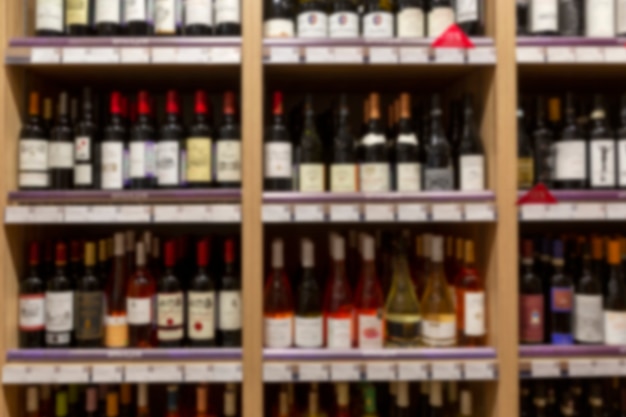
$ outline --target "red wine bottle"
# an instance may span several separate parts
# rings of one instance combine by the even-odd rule
[[[40,259],[39,252],[40,248],[38,242],[30,242],[29,251],[28,271],[26,276],[20,283],[19,312],[20,348],[39,348],[45,345],[44,339],[45,333],[45,284],[39,273],[39,265]]]
[[[164,262],[165,270],[157,285],[157,341],[159,347],[178,347],[182,345],[184,334],[184,300],[181,281],[174,273],[176,257],[175,242],[171,240],[165,243],[165,252]]]
[[[218,187],[235,188],[241,187],[241,136],[240,127],[237,123],[235,116],[235,97],[233,91],[228,91],[224,93],[223,104],[223,123],[219,130],[216,145],[216,179]]]
[[[197,272],[189,284],[187,294],[187,333],[190,345],[196,347],[215,346],[215,286],[214,281],[208,270],[209,258],[209,239],[202,239],[197,242],[196,253]]]
[[[186,184],[188,187],[201,188],[206,188],[210,187],[212,180],[212,144],[213,132],[209,115],[209,106],[207,100],[206,93],[202,90],[197,90],[195,94],[194,111],[194,121],[189,130],[185,145],[186,149]]]
[[[181,143],[184,137],[183,128],[180,123],[178,95],[175,90],[168,90],[166,100],[166,122],[160,127],[159,140],[157,146],[156,162],[157,166],[157,182],[159,187],[164,188],[174,188],[179,187],[181,183],[180,172],[180,149]]]
[[[156,134],[152,120],[151,115],[150,97],[147,91],[142,90],[138,93],[137,102],[137,120],[133,125],[130,132],[129,157],[129,187],[132,189],[143,189],[154,188],[156,185],[156,179],[155,140]]]

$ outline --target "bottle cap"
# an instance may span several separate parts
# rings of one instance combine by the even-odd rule
[[[121,93],[117,91],[113,91],[110,96],[110,113],[112,114],[121,115],[122,111],[122,98]]]
[[[147,407],[148,403],[148,388],[147,384],[138,384],[137,393],[137,406],[140,407]]]
[[[529,239],[525,239],[523,240],[522,249],[522,253],[524,258],[532,258],[534,254],[533,240]]]
[[[441,236],[433,236],[432,239],[432,251],[431,256],[432,262],[443,262],[443,237]]]
[[[106,397],[107,409],[106,408],[107,417],[117,417],[119,414],[119,407],[118,396],[117,392],[111,391],[112,392],[108,392]]]
[[[318,413],[319,395],[317,389],[313,389],[313,387],[309,390],[308,397],[308,417],[318,417]]]
[[[236,407],[236,393],[232,390],[227,389],[224,393],[224,416],[235,416],[237,408]]]
[[[178,408],[178,387],[175,385],[167,385],[168,410],[170,410],[170,411],[179,409]]]
[[[56,246],[55,255],[55,265],[59,266],[63,266],[66,265],[67,259],[67,249],[65,243],[61,242],[57,242]]]
[[[224,94],[223,101],[223,113],[226,115],[234,115],[235,111],[235,99],[234,92],[230,91],[226,91]]]
[[[422,234],[423,242],[424,257],[430,260],[432,251],[432,235],[428,233]]]
[[[472,395],[470,391],[465,389],[461,391],[460,404],[460,409],[461,415],[466,416],[471,416],[472,414]]]
[[[464,260],[464,244],[465,240],[463,238],[459,237],[456,240],[456,259],[460,261]]]
[[[61,92],[58,100],[57,107],[58,115],[60,116],[67,115],[68,111],[68,96],[67,92]]]
[[[39,263],[39,244],[40,243],[32,241],[34,242],[30,242],[29,249],[29,264],[32,266],[37,266]]]
[[[289,415],[289,410],[287,398],[287,392],[283,390],[282,389],[279,393],[279,402],[278,417],[288,417]]]
[[[608,263],[612,265],[619,265],[621,260],[620,253],[620,244],[619,240],[615,239],[616,240],[611,240],[609,241],[608,250]]]
[[[86,391],[85,409],[88,413],[92,413],[97,411],[98,402],[98,398],[97,388],[95,387],[88,387]]]
[[[449,381],[447,385],[447,400],[452,403],[456,403],[458,400],[458,385],[456,381]]]
[[[396,405],[402,408],[406,408],[410,405],[409,396],[409,387],[408,382],[404,381],[397,382],[397,386]]]
[[[557,97],[551,97],[548,102],[549,108],[549,117],[551,121],[557,121],[561,119],[561,106],[560,99]]]
[[[396,395],[397,393],[397,382],[395,381],[390,381],[389,384],[389,393],[392,397]]]
[[[33,414],[38,413],[39,409],[39,401],[38,388],[34,386],[28,386],[26,393],[26,410],[27,414]]]
[[[411,110],[410,95],[407,93],[402,93],[400,96],[400,114],[401,118],[406,119],[410,119],[411,115]]]
[[[125,236],[123,232],[119,232],[114,234],[114,245],[113,252],[114,256],[123,256],[125,252]]]
[[[229,238],[225,240],[224,255],[224,259],[226,263],[233,263],[235,259],[235,255],[234,240],[233,238]]]
[[[35,91],[34,91],[30,93],[29,100],[29,114],[32,116],[37,116],[40,114],[39,105],[39,93]]]
[[[349,387],[348,383],[340,382],[341,383],[337,383],[336,387],[337,391],[337,405],[347,407],[349,404]]]
[[[361,252],[364,261],[374,261],[375,257],[375,241],[373,237],[363,233],[361,242],[362,246]]]
[[[150,97],[148,92],[144,90],[142,90],[138,93],[137,104],[137,108],[138,114],[143,115],[149,115],[150,113]]]
[[[68,393],[64,390],[59,390],[56,395],[56,417],[60,417],[67,416],[68,410],[67,397]]]
[[[136,243],[136,257],[135,255],[136,260],[136,264],[137,266],[142,267],[146,265],[146,255],[145,246],[143,242],[140,241]]]
[[[345,242],[343,238],[339,235],[335,233],[331,233],[331,253],[333,261],[345,261]]]
[[[126,251],[129,252],[133,252],[135,248],[135,232],[131,230],[127,230],[125,234],[125,239]]]
[[[419,383],[420,387],[420,393],[423,395],[430,395],[430,389],[429,382],[426,381]]]
[[[45,401],[49,400],[51,397],[51,390],[49,385],[42,385],[41,388],[41,399]]]
[[[164,264],[165,266],[170,268],[175,266],[176,259],[176,252],[175,241],[173,240],[169,240],[165,243]]]
[[[465,262],[469,264],[473,264],[475,261],[474,243],[473,240],[469,239],[465,241]]]
[[[200,267],[204,267],[208,266],[209,250],[209,238],[202,238],[197,243],[196,249],[197,265]]]
[[[424,248],[423,245],[423,240],[422,236],[418,235],[417,235],[415,239],[415,243],[416,253],[417,257],[422,257],[423,255]]]
[[[206,93],[202,90],[196,90],[195,95],[195,101],[194,110],[196,114],[206,114],[208,113],[207,104],[207,100]]]
[[[563,242],[559,239],[558,239],[553,242],[553,246],[552,257],[555,258],[562,259],[563,257]]]
[[[90,267],[94,266],[95,264],[96,250],[95,243],[93,242],[87,242],[85,244],[84,265]]]
[[[380,119],[380,97],[378,93],[370,93],[369,98],[369,118],[372,119]]]
[[[71,240],[70,245],[70,259],[74,262],[78,262],[81,258],[82,257],[81,250],[82,249],[81,242],[78,240]]]
[[[430,395],[429,402],[432,407],[441,407],[443,403],[442,402],[442,385],[441,381],[430,381]]]
[[[283,268],[284,264],[283,253],[283,243],[282,239],[275,239],[272,243],[272,268]]]
[[[202,414],[206,413],[207,409],[207,395],[208,389],[206,384],[199,384],[196,389],[196,408],[197,414]]]
[[[152,246],[152,233],[149,231],[144,231],[143,233],[143,237],[142,239],[144,244],[144,248],[147,256],[150,254]]]
[[[303,268],[310,268],[314,266],[314,247],[313,243],[310,239],[304,238],[301,241],[301,260]]]
[[[273,105],[272,109],[273,115],[282,115],[283,113],[283,95],[281,91],[275,91],[273,94]]]
[[[130,404],[132,400],[131,396],[132,396],[131,384],[122,384],[120,388],[121,396],[121,403],[124,404]]]
[[[177,90],[168,90],[166,94],[166,113],[171,114],[179,114],[178,95],[176,91]]]

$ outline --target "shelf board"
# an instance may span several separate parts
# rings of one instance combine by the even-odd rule
[[[240,202],[241,189],[172,189],[170,190],[130,190],[116,191],[94,190],[81,191],[76,190],[13,191],[8,193],[8,200],[13,203],[28,204],[48,204],[52,203],[69,204],[85,203],[90,204],[146,203],[162,203],[221,202]]]
[[[86,349],[73,348],[61,349],[41,348],[43,349],[8,349],[6,356],[7,362],[19,362],[23,363],[44,362],[108,361],[142,360],[155,361],[176,361],[199,360],[241,360],[242,348],[163,348],[141,349],[106,349],[102,348]]]
[[[557,204],[525,204],[520,206],[519,213],[520,220],[526,222],[559,221],[622,221],[626,219],[626,191],[620,190],[550,190],[551,194],[557,199]],[[518,191],[518,197],[525,195],[527,191]]]
[[[264,349],[263,357],[267,361],[298,361],[302,360],[323,361],[332,361],[355,360],[365,361],[376,360],[423,360],[427,361],[438,360],[456,360],[496,359],[496,350],[491,347],[461,348],[418,348],[396,349],[372,349],[368,350],[360,349],[328,349],[324,348],[320,349],[270,349],[268,348]]]

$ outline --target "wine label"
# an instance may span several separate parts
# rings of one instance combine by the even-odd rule
[[[101,189],[122,189],[124,185],[123,168],[123,155],[124,151],[122,142],[104,142],[101,146],[102,155],[101,156]]]
[[[609,345],[626,345],[626,312],[605,310],[604,313],[604,344]]]
[[[359,313],[357,316],[357,327],[358,347],[364,349],[378,349],[383,347],[384,332],[382,316],[382,312],[378,312],[377,314],[371,314]]]
[[[180,172],[180,151],[179,142],[174,140],[158,142],[156,146],[156,165],[158,185],[163,186],[175,186],[179,185],[180,180],[179,176]]]
[[[19,327],[20,331],[40,331],[45,329],[45,293],[39,293],[37,294],[25,294],[19,296]]]
[[[18,182],[20,187],[47,187],[49,184],[49,180],[48,173],[30,173],[26,172],[26,173],[23,172],[19,174]]]
[[[187,306],[188,310],[187,323],[187,334],[190,339],[201,340],[214,339],[215,335],[215,291],[188,291],[187,296]]]
[[[88,25],[88,0],[66,0],[66,25]]]
[[[351,348],[352,344],[352,322],[351,318],[336,318],[328,317],[326,320],[326,328],[327,334],[326,336],[328,348]]]
[[[297,33],[299,38],[324,38],[328,36],[328,17],[326,13],[315,11],[306,11],[298,14],[297,21]]]
[[[329,18],[329,32],[330,38],[342,38],[344,39],[349,38],[351,39],[359,37],[359,21],[358,14],[354,12],[337,12],[331,14]]]
[[[215,0],[215,24],[228,23],[240,23],[240,7],[239,0]]]
[[[154,29],[156,34],[176,34],[176,17],[177,13],[175,0],[155,0],[155,16]]]
[[[121,24],[121,13],[120,6],[121,2],[118,0],[95,0],[96,4],[95,9],[95,23],[108,23]]]
[[[385,192],[390,190],[390,167],[388,163],[361,163],[359,175],[360,179],[360,190],[363,192]]]
[[[295,346],[302,348],[319,348],[323,346],[323,317],[303,317],[295,316]]]
[[[68,332],[73,330],[74,322],[74,293],[71,291],[51,292],[49,291],[45,293],[45,323],[46,331],[59,332]]]
[[[19,144],[19,164],[20,170],[45,171],[48,169],[48,141],[45,139],[20,139]]]
[[[92,164],[79,164],[75,165],[74,170],[74,185],[81,186],[89,186],[93,185],[93,168]]]
[[[476,21],[479,19],[478,0],[456,0],[455,7],[456,5],[456,22],[461,23]]]
[[[553,31],[558,31],[558,0],[530,0],[530,33],[538,32]]]
[[[518,158],[517,164],[518,168],[518,188],[521,189],[531,188],[534,183],[534,162],[533,158]]]
[[[158,339],[166,341],[179,340],[183,338],[184,330],[183,326],[184,320],[184,305],[182,292],[167,294],[157,294],[156,298],[157,308],[157,326],[158,324],[157,335]]]
[[[135,21],[140,22],[147,21],[147,16],[152,14],[149,14],[146,6],[150,4],[150,1],[142,0],[124,0],[124,20],[126,23]]]
[[[485,293],[481,291],[464,291],[464,320],[463,327],[465,336],[484,336],[486,332],[485,319]]]
[[[613,187],[616,185],[615,152],[615,141],[611,139],[593,139],[589,141],[590,155],[590,177],[591,188],[600,187]]]
[[[363,38],[392,38],[394,35],[394,25],[392,13],[384,11],[369,12],[363,16]]]
[[[265,178],[287,179],[291,179],[292,175],[292,145],[288,142],[270,142],[265,144],[264,151],[265,149]]]
[[[385,320],[387,345],[389,346],[402,347],[408,347],[415,346],[419,339],[421,333],[419,316],[414,320],[395,320],[387,316]]]
[[[76,161],[89,161],[91,158],[91,138],[88,136],[78,136],[75,138],[74,149],[74,157]]]
[[[357,166],[351,163],[332,164],[330,174],[331,175],[330,182],[330,192],[354,192],[358,191],[357,172]]]
[[[61,142],[51,142],[48,147],[49,151],[48,160],[48,164],[49,168],[73,168],[74,162],[73,147],[73,143]]]
[[[63,32],[63,0],[36,0],[36,20],[35,24],[36,30],[48,30],[60,32]]]
[[[116,348],[127,347],[129,339],[127,317],[126,315],[107,315],[105,318],[105,346],[111,348]]]
[[[424,188],[426,191],[449,190],[453,190],[454,188],[453,172],[451,167],[443,168],[430,168],[426,167],[424,170]]]
[[[264,318],[264,329],[265,341],[264,346],[270,348],[284,348],[291,347],[292,343],[293,325],[293,314],[288,317],[275,318],[267,317]]]
[[[241,295],[240,291],[218,291],[218,328],[221,330],[225,330],[229,331],[241,329]]]
[[[544,300],[543,295],[522,295],[520,301],[520,318],[521,322],[520,331],[520,340],[526,343],[541,343],[544,339]]]
[[[626,139],[620,139],[617,143],[618,167],[618,186],[622,187],[626,186]]]
[[[618,35],[622,35],[622,34],[626,33],[626,0],[617,0],[616,19],[616,30]]]
[[[432,37],[434,38],[438,37],[446,31],[455,21],[454,10],[450,7],[434,7],[428,14],[428,37]]]
[[[104,295],[102,291],[76,291],[76,314],[75,331],[77,340],[92,340],[102,338],[104,329],[103,319],[104,305]]]
[[[126,304],[128,325],[147,325],[152,323],[152,316],[153,308],[152,297],[126,297]]]
[[[207,182],[211,181],[212,168],[211,164],[212,160],[212,139],[207,137],[192,137],[187,139],[186,144],[187,153],[186,154],[186,180],[189,182]]]
[[[185,5],[185,25],[201,25],[212,26],[213,20],[213,5],[211,0],[186,0]]]
[[[600,343],[604,340],[603,331],[603,299],[602,295],[593,295],[575,294],[574,313],[575,335],[576,341],[588,343]]]
[[[299,167],[299,191],[308,192],[321,192],[325,191],[325,168],[324,164],[310,163],[302,163]]]
[[[424,37],[424,13],[421,8],[413,7],[409,7],[401,9],[397,14],[397,38],[419,38]]]
[[[555,144],[555,180],[585,180],[587,172],[586,142],[582,140],[573,140],[571,141],[560,141]]]
[[[552,312],[567,313],[571,313],[573,306],[573,291],[572,287],[552,287],[551,290],[551,308]]]
[[[460,191],[481,191],[485,189],[484,178],[485,180],[484,168],[485,164],[483,155],[461,155],[459,159],[460,171]]]
[[[295,32],[294,23],[291,19],[279,18],[272,18],[264,22],[264,37],[269,38],[289,38],[294,37]]]
[[[428,319],[422,319],[421,327],[422,335],[422,342],[427,346],[437,347],[452,346],[456,344],[456,319],[454,314],[431,314]]]
[[[613,37],[616,35],[615,28],[615,0],[594,0],[585,2],[585,37]]]
[[[398,162],[396,165],[396,177],[397,191],[421,191],[421,164],[414,162]]]
[[[217,142],[216,149],[216,180],[219,182],[237,182],[241,180],[241,142],[238,140],[221,140]]]
[[[147,163],[146,165],[148,143],[142,142],[138,142],[134,141],[129,144],[130,149],[129,156],[129,177],[132,178],[142,179],[146,177],[147,171]]]

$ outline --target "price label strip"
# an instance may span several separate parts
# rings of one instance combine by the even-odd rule
[[[322,381],[328,381],[330,377],[329,365],[325,364],[307,363],[301,363],[298,368],[298,380],[301,381],[311,382]]]
[[[366,380],[371,381],[393,381],[397,379],[397,368],[394,363],[380,362],[366,362],[365,372]]]
[[[331,366],[331,381],[358,381],[362,380],[362,370],[360,365],[355,363],[332,363]]]
[[[53,375],[53,382],[57,384],[85,384],[90,382],[90,376],[89,367],[82,365],[60,365],[55,367],[55,371]]]
[[[266,382],[290,382],[294,380],[294,375],[293,371],[292,366],[288,364],[274,363],[266,363],[263,367],[263,380]]]
[[[531,363],[531,376],[534,378],[540,378],[561,377],[561,371],[559,362],[555,360],[532,360]]]
[[[92,365],[92,383],[119,383],[123,382],[123,378],[124,372],[123,367],[118,365],[107,365],[105,364],[101,365]]]
[[[426,363],[403,362],[399,363],[397,368],[398,372],[398,380],[407,381],[415,381],[428,380],[429,376],[428,367]]]
[[[464,363],[464,380],[491,380],[495,379],[495,365],[490,362],[471,361]]]
[[[298,204],[294,206],[294,218],[296,222],[320,222],[324,221],[325,217],[324,206],[319,204]]]
[[[332,222],[356,222],[360,221],[360,210],[358,204],[331,204],[329,207],[330,211],[329,215]]]
[[[461,367],[461,363],[451,362],[444,362],[440,363],[433,363],[431,370],[431,376],[433,380],[461,380],[462,376]]]
[[[291,222],[291,210],[289,205],[273,204],[264,204],[262,208],[262,217],[264,222],[271,223],[276,223]]]
[[[397,206],[397,220],[404,222],[421,222],[428,221],[428,213],[427,206],[424,204],[399,203]]]
[[[572,359],[568,361],[568,372],[569,376],[576,377],[590,377],[594,376],[594,365],[592,360],[582,359]]]

